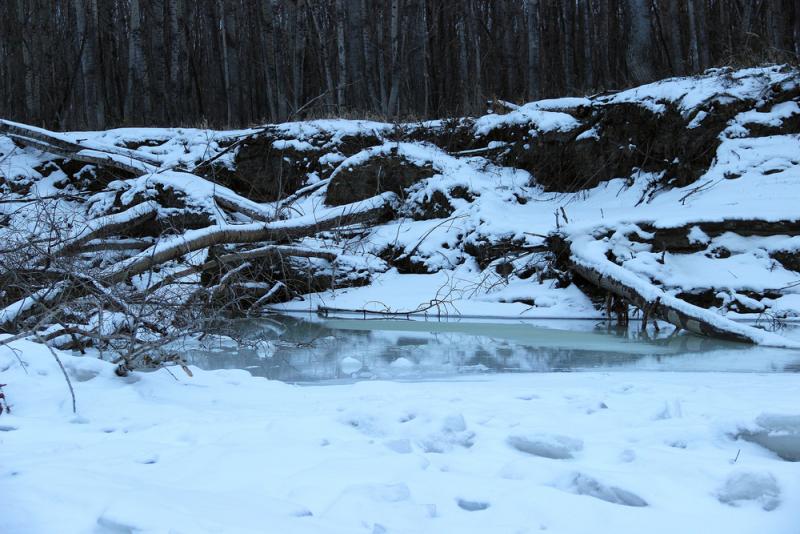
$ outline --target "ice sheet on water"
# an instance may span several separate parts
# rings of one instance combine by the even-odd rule
[[[770,414],[766,413],[756,417],[756,424],[754,428],[740,431],[737,436],[747,441],[755,443],[771,451],[784,460],[794,462],[800,461],[800,415]]]

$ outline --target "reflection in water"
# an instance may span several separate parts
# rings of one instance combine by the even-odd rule
[[[189,362],[206,369],[243,368],[255,375],[290,382],[387,378],[418,379],[467,373],[614,370],[797,372],[800,368],[800,356],[794,351],[751,346],[686,335],[670,336],[671,328],[654,337],[632,330],[610,328],[604,324],[584,323],[577,329],[566,330],[540,327],[524,323],[428,322],[421,321],[321,319],[306,317],[281,316],[264,319],[237,322],[226,326],[235,338],[247,340],[238,344],[229,338],[215,336],[201,345],[186,350]]]

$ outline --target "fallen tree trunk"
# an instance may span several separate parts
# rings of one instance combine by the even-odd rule
[[[382,217],[389,212],[397,195],[388,193],[358,202],[277,221],[279,206],[264,206],[192,173],[160,169],[161,162],[149,155],[125,148],[75,140],[70,137],[38,128],[0,120],[0,131],[16,142],[56,155],[126,174],[125,178],[109,189],[96,193],[90,188],[95,209],[111,210],[127,202],[135,203],[119,212],[93,218],[76,230],[75,221],[62,221],[54,212],[38,215],[48,235],[39,239],[39,230],[27,237],[27,228],[18,230],[25,238],[24,250],[30,249],[28,256],[13,257],[6,267],[14,274],[26,269],[33,272],[15,285],[14,299],[0,307],[0,331],[23,328],[40,315],[69,307],[74,317],[77,307],[84,306],[89,315],[102,307],[119,308],[120,297],[99,292],[98,287],[111,288],[133,300],[146,299],[157,289],[194,273],[219,269],[222,277],[249,260],[268,257],[303,257],[336,260],[336,253],[293,245],[295,241],[319,233],[368,222]],[[180,265],[180,261],[188,254],[212,247],[247,244],[264,243],[261,247],[239,251],[234,247],[200,266]],[[141,291],[133,277],[158,270],[159,266],[177,260],[179,270]],[[171,219],[196,212],[207,214],[207,222],[186,231],[186,225]],[[95,251],[120,251],[126,259],[99,258],[90,263],[76,256]],[[270,280],[269,291],[287,285]],[[249,218],[253,223],[235,223],[242,220],[238,215]],[[241,285],[265,284],[260,279]],[[97,298],[76,305],[89,295]],[[145,224],[163,219],[163,225]],[[165,236],[164,229],[179,233]],[[316,185],[305,192],[310,193],[321,185]],[[260,302],[271,298],[259,295]],[[123,308],[123,315],[133,315]]]
[[[115,170],[135,176],[151,172],[156,168],[145,163],[132,160],[129,163],[123,160],[119,160],[109,154],[94,150],[87,150],[81,147],[79,150],[67,149],[45,143],[24,136],[12,135],[8,135],[11,139],[27,146],[52,154],[81,162]]]
[[[320,218],[307,216],[264,224],[222,225],[189,231],[159,243],[118,264],[98,277],[98,283],[111,284],[126,281],[131,277],[145,272],[166,262],[177,259],[186,254],[221,244],[240,244],[267,241],[292,240],[313,235],[320,232],[343,226],[366,222],[383,216],[396,195],[392,193],[385,193],[368,200],[327,210]],[[0,309],[0,329],[5,329],[23,319],[38,308],[51,305],[67,292],[73,299],[88,293],[86,287],[63,281],[56,284],[60,291],[42,290]],[[304,255],[308,257],[330,257],[325,254],[304,253],[300,248],[287,249],[288,255]],[[187,276],[194,268],[184,270]],[[231,259],[242,254],[229,254]],[[81,243],[87,242],[81,238]]]
[[[220,244],[240,244],[264,241],[289,241],[339,227],[365,222],[379,218],[384,215],[389,205],[397,197],[392,193],[385,193],[368,200],[329,210],[319,218],[308,216],[262,224],[230,225],[221,225],[188,231],[149,248],[106,273],[102,278],[108,282],[119,282],[148,270],[155,266],[180,257],[189,253]]]
[[[715,337],[721,339],[738,342],[797,348],[800,344],[792,342],[781,336],[743,324],[737,323],[713,312],[693,305],[671,295],[639,276],[606,259],[607,245],[589,236],[581,236],[568,243],[569,262],[571,270],[592,285],[616,295],[637,308],[650,317],[658,317],[680,328],[699,335]]]
[[[79,153],[83,151],[93,151],[122,158],[127,158],[132,161],[151,166],[156,170],[162,163],[157,159],[141,152],[117,146],[94,143],[77,143],[67,139],[64,135],[39,128],[6,120],[0,119],[0,132],[20,141],[24,144],[37,145],[36,148],[67,157],[71,154]]]
[[[119,213],[102,217],[89,221],[80,233],[52,250],[50,254],[66,254],[82,248],[84,244],[101,237],[107,236],[124,229],[130,229],[155,218],[160,206],[154,201],[146,201]]]
[[[710,238],[715,238],[727,232],[733,232],[742,237],[759,236],[776,236],[780,235],[795,236],[800,235],[800,220],[779,220],[771,221],[760,219],[727,219],[719,221],[706,221],[686,223],[680,226],[668,227],[657,227],[652,222],[638,223],[639,230],[651,236],[645,241],[652,243],[657,250],[667,250],[673,252],[690,252],[704,249],[706,244],[691,239],[690,234],[693,229],[698,229]],[[633,233],[630,238],[639,241]]]
[[[226,254],[197,266],[193,266],[171,274],[146,289],[151,292],[191,275],[218,268],[228,263],[243,262],[252,259],[271,257],[300,257],[325,259],[329,261],[335,260],[337,255],[331,252],[290,246],[274,245],[270,245],[246,251]]]

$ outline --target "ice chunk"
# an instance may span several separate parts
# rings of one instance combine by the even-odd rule
[[[560,488],[575,494],[590,496],[607,502],[626,506],[641,507],[648,506],[647,502],[637,495],[629,491],[613,486],[607,486],[595,479],[587,475],[580,473],[576,473],[564,484],[559,485]]]
[[[412,452],[412,448],[410,440],[406,439],[397,439],[395,440],[389,440],[384,443],[386,447],[395,452],[402,454],[407,454]]]
[[[352,374],[358,372],[363,366],[362,362],[355,358],[349,356],[342,359],[339,364],[340,369],[343,373],[348,374]]]
[[[467,427],[463,415],[459,413],[460,414],[453,414],[445,418],[442,425],[442,430],[446,432],[461,432],[465,431]]]
[[[741,472],[730,475],[722,488],[716,493],[720,502],[734,506],[738,506],[744,501],[756,501],[766,511],[774,510],[780,503],[780,489],[773,475],[768,473]]]
[[[420,440],[418,444],[423,451],[427,453],[443,453],[449,451],[455,446],[460,446],[466,448],[471,448],[474,444],[475,433],[467,430],[459,432],[444,432],[434,433]]]
[[[454,446],[460,446],[466,448],[470,448],[474,443],[475,433],[467,430],[467,425],[463,415],[459,413],[455,413],[447,416],[443,419],[440,431],[432,433],[418,442],[419,446],[426,452],[431,453],[442,453],[448,451]]]
[[[412,361],[404,357],[400,357],[392,362],[390,365],[391,367],[401,369],[408,369],[413,368],[416,364]]]
[[[573,458],[573,453],[583,449],[583,440],[560,435],[538,434],[530,434],[528,435],[515,435],[507,437],[507,443],[512,447],[522,452],[533,455],[553,459],[568,459]]]

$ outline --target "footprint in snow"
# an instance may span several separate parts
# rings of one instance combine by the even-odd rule
[[[561,435],[541,434],[529,434],[527,435],[512,435],[507,438],[507,444],[518,451],[536,456],[552,459],[570,459],[574,457],[574,453],[583,450],[583,441],[579,439]]]
[[[146,456],[136,460],[136,462],[141,464],[148,465],[152,465],[157,463],[160,457],[156,454],[152,454],[154,455]]]
[[[722,487],[718,489],[716,496],[720,502],[735,507],[751,502],[759,504],[764,511],[772,511],[780,505],[780,489],[774,476],[769,473],[745,472],[738,472],[729,476]]]
[[[556,487],[565,491],[579,495],[589,496],[595,498],[614,504],[635,507],[644,507],[649,505],[644,499],[632,492],[615,486],[608,486],[593,478],[582,473],[576,473],[561,483],[556,484]]]
[[[482,511],[488,509],[490,506],[490,502],[468,500],[459,498],[456,501],[457,505],[462,509],[469,512]]]
[[[412,421],[417,417],[415,413],[409,412],[409,413],[402,415],[398,420],[399,423],[406,423]]]

